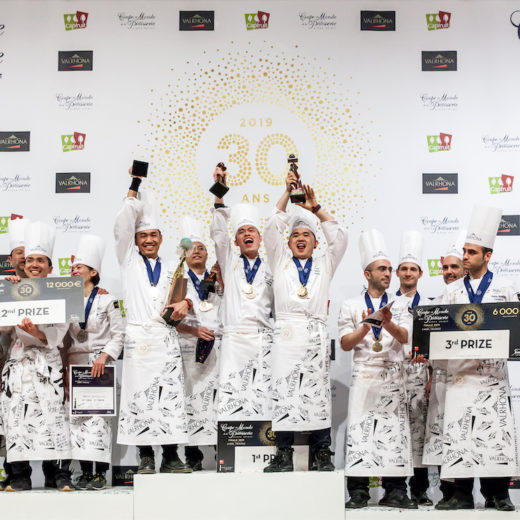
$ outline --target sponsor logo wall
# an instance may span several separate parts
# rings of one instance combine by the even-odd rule
[[[435,297],[444,290],[439,262],[452,236],[465,228],[474,202],[500,206],[505,210],[491,263],[497,274],[520,278],[520,245],[516,180],[520,162],[520,119],[516,117],[518,70],[520,12],[505,3],[453,1],[447,6],[397,0],[381,11],[366,11],[361,2],[298,3],[268,0],[245,7],[236,1],[212,2],[212,11],[185,11],[175,2],[122,3],[116,0],[74,5],[64,1],[58,11],[33,2],[31,17],[15,27],[10,21],[20,16],[20,5],[13,0],[4,0],[0,17],[0,153],[0,255],[8,255],[7,232],[11,213],[55,223],[57,230],[55,258],[60,274],[70,267],[57,261],[69,259],[83,231],[103,235],[108,245],[103,268],[103,285],[118,297],[122,295],[112,233],[114,218],[129,187],[128,169],[133,158],[150,162],[149,176],[141,188],[156,204],[164,227],[164,256],[175,259],[175,244],[180,235],[180,215],[190,214],[209,224],[212,199],[208,192],[215,163],[224,160],[230,173],[228,204],[248,200],[259,207],[264,225],[282,191],[288,153],[296,153],[303,182],[315,186],[319,202],[349,228],[350,245],[332,286],[329,324],[332,338],[337,337],[337,314],[342,298],[359,294],[364,283],[356,245],[360,231],[376,227],[384,232],[395,264],[402,229],[423,230],[425,244],[421,292]],[[337,465],[342,465],[349,359],[339,349],[331,368],[335,390],[334,425]],[[121,459],[121,480],[134,462],[132,453],[115,452]],[[39,59],[23,54],[27,41],[36,41]],[[482,48],[482,26],[466,20],[487,20],[485,53]],[[326,241],[320,235],[320,254]]]

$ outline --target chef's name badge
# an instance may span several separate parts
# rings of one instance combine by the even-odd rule
[[[5,280],[0,280],[0,326],[11,326],[19,324],[25,318],[30,318],[34,324],[67,323],[75,323],[84,321],[84,309],[83,280],[80,276],[63,278],[27,278],[15,283]]]
[[[438,359],[485,359],[489,358],[500,359],[520,359],[520,303],[504,303],[499,303],[418,306],[414,310],[413,337],[413,347],[419,347],[419,353],[424,355],[433,360]]]

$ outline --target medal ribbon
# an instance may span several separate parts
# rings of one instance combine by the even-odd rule
[[[374,312],[374,308],[369,294],[367,290],[365,293],[365,301],[368,309]],[[379,340],[382,330],[383,329],[372,326],[372,332],[376,340]],[[380,309],[385,306],[388,302],[388,296],[386,292],[382,296],[379,308]]]
[[[88,320],[88,319],[94,299],[98,292],[98,287],[94,287],[89,296],[85,309],[85,321],[80,323],[79,324],[80,328],[84,330],[85,330]]]
[[[262,260],[258,256],[252,268],[251,267],[248,259],[243,255],[239,255],[243,259],[245,276],[248,284],[252,285]]]
[[[146,266],[149,281],[151,286],[154,287],[158,284],[160,278],[161,270],[161,264],[159,258],[157,258],[155,266],[152,273],[151,265],[149,261],[145,256],[140,253],[143,259]]]
[[[190,269],[189,268],[188,273],[188,274],[191,279],[196,290],[200,300],[203,301],[208,299],[209,293],[202,288],[201,283],[199,279],[195,273]],[[204,278],[205,278],[209,277],[209,273],[205,270]]]
[[[416,292],[413,299],[411,306],[411,309],[414,309],[418,304],[420,300],[420,294],[417,292]],[[399,289],[396,294],[398,296],[402,296],[402,293],[400,289]]]
[[[298,270],[299,279],[302,286],[306,286],[307,283],[310,276],[312,265],[312,256],[307,260],[303,268],[299,260],[295,257],[292,258]]]
[[[493,277],[493,273],[488,270],[483,277],[479,285],[475,294],[471,285],[469,275],[464,276],[464,284],[465,284],[469,299],[471,303],[481,303],[484,295],[489,287],[492,281]]]

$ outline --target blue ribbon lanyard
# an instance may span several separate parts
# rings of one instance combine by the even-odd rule
[[[243,260],[244,265],[244,269],[246,280],[248,284],[252,285],[259,268],[261,264],[261,260],[258,256],[252,268],[251,267],[248,259],[243,255],[239,255]]]
[[[93,304],[94,299],[98,292],[98,287],[94,287],[89,296],[85,309],[85,321],[80,323],[79,324],[80,328],[84,330],[86,327],[88,320],[89,315]]]
[[[471,303],[481,303],[484,296],[492,281],[493,277],[493,273],[488,270],[483,277],[479,285],[475,294],[471,285],[469,275],[464,276],[464,282],[468,295],[469,299]]]
[[[310,276],[312,265],[312,256],[307,260],[303,268],[299,260],[295,257],[292,258],[297,268],[300,282],[305,287],[307,283]]]
[[[149,260],[145,256],[140,253],[144,261],[147,271],[149,281],[151,286],[154,287],[158,284],[160,278],[161,270],[161,264],[159,258],[157,258],[155,266],[153,272]]]
[[[189,268],[188,273],[188,274],[191,279],[196,290],[200,300],[203,301],[208,299],[209,293],[202,288],[201,283],[199,279],[195,273],[190,269]],[[208,278],[209,274],[206,270],[204,277],[204,278]]]
[[[414,309],[418,304],[420,300],[420,294],[416,291],[411,305],[411,309]],[[400,289],[399,289],[396,294],[398,296],[402,296],[402,293]]]
[[[368,309],[370,309],[373,314],[374,310],[374,307],[372,303],[371,299],[367,291],[366,290],[365,295],[365,301]],[[372,326],[372,332],[376,340],[378,340],[381,334],[383,328],[379,328]],[[386,305],[388,301],[388,296],[386,292],[382,296],[379,308],[380,309]]]

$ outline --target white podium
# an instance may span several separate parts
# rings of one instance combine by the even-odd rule
[[[134,520],[171,520],[181,518],[185,520],[230,520],[241,518],[252,520],[285,520],[289,519],[306,520],[345,520],[344,471],[326,472],[313,472],[267,473],[231,473],[199,472],[191,474],[174,474],[136,475],[134,482]]]

